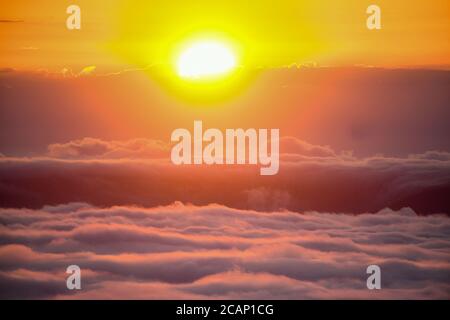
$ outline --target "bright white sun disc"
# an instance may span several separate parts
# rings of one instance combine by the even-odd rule
[[[232,51],[227,47],[221,43],[217,42],[199,42],[192,45],[182,52],[177,61],[177,70],[179,75],[184,78],[190,78],[194,79],[215,76],[226,74],[236,67],[236,59]]]

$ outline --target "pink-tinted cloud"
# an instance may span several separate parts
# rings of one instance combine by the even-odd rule
[[[337,152],[327,146],[313,145],[292,137],[283,137],[280,142],[281,161],[279,174],[269,177],[260,177],[257,166],[175,166],[169,161],[170,145],[157,140],[143,139],[105,141],[100,139],[89,138],[50,145],[47,151],[40,156],[16,158],[0,157],[0,205],[4,207],[28,207],[37,208],[47,204],[55,204],[82,201],[103,206],[130,204],[149,206],[166,205],[176,201],[181,201],[201,205],[217,203],[237,208],[263,210],[289,209],[296,211],[312,210],[353,213],[376,212],[386,207],[396,209],[410,207],[420,214],[437,213],[450,213],[450,207],[446,197],[450,191],[450,155],[445,151],[432,151],[401,158],[381,155],[363,158],[354,156],[349,152]]]
[[[0,256],[0,294],[2,298],[255,298],[288,298],[292,299],[319,298],[449,298],[450,254],[450,219],[442,215],[419,216],[407,208],[397,211],[386,209],[374,214],[349,215],[313,212],[297,213],[288,211],[266,212],[233,209],[218,205],[198,206],[176,204],[154,208],[128,207],[124,206],[100,208],[81,203],[48,206],[38,210],[24,209],[1,209]],[[83,290],[75,293],[66,289],[64,269],[72,263],[82,267]],[[382,268],[382,290],[375,292],[366,289],[366,266],[376,264]]]
[[[169,145],[161,141],[146,139],[136,139],[121,141],[106,141],[101,139],[89,138],[84,138],[78,140],[70,141],[66,143],[49,144],[47,156],[54,158],[83,159],[105,159],[128,158],[166,158],[170,151]]]

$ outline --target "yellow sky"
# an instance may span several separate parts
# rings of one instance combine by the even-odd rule
[[[238,48],[241,62],[246,66],[277,66],[295,63],[315,62],[320,65],[352,65],[359,64],[390,67],[413,66],[450,66],[450,2],[446,0],[407,0],[388,1],[384,0],[304,1],[221,1],[163,1],[111,0],[107,1],[91,0],[63,1],[45,0],[16,0],[0,4],[0,67],[59,70],[64,67],[79,68],[90,65],[106,68],[172,63],[173,54],[182,43],[198,37],[209,36],[227,39]],[[82,30],[68,31],[65,25],[67,6],[74,3],[81,7]],[[366,7],[371,4],[380,5],[382,12],[382,29],[370,31],[366,27]]]

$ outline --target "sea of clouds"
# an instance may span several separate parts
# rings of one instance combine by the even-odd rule
[[[36,209],[0,209],[0,298],[107,298],[168,299],[181,298],[204,299],[214,298],[251,299],[380,298],[431,298],[450,299],[450,221],[446,215],[419,216],[409,208],[396,211],[386,209],[374,214],[353,215],[319,212],[295,212],[283,210],[269,212],[234,209],[220,205],[194,206],[176,202],[171,205],[149,208],[130,206],[97,207],[84,203],[73,203]],[[74,263],[82,268],[82,290],[70,291],[66,288],[66,267]],[[366,267],[371,264],[380,265],[382,275],[382,289],[370,291],[366,287]]]

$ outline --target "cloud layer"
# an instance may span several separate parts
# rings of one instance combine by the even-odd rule
[[[175,166],[169,161],[170,145],[157,140],[141,139],[108,141],[99,139],[89,138],[49,145],[46,153],[32,157],[13,158],[4,156],[0,158],[0,206],[38,208],[48,204],[56,204],[82,201],[101,206],[122,205],[126,204],[149,206],[167,205],[176,201],[189,202],[198,205],[217,203],[236,208],[266,211],[285,209],[296,211],[315,210],[319,211],[352,213],[375,212],[387,207],[394,209],[410,207],[419,214],[450,213],[450,206],[447,197],[450,192],[450,157],[448,152],[431,151],[402,158],[387,157],[382,155],[364,158],[356,158],[349,152],[337,152],[328,146],[313,145],[293,137],[283,137],[280,144],[281,156],[280,170],[277,175],[268,177],[259,176],[259,166]]]
[[[82,203],[72,203],[67,205],[47,206],[39,210],[23,209],[1,209],[0,214],[1,223],[0,242],[0,298],[240,298],[278,298],[298,299],[321,298],[450,298],[450,222],[447,217],[438,215],[419,216],[407,208],[397,211],[386,209],[376,214],[349,215],[312,212],[300,213],[286,211],[264,212],[231,209],[220,205],[196,206],[175,203],[169,206],[150,208],[120,206],[101,208]],[[82,267],[82,291],[68,291],[65,286],[65,268],[73,263]],[[366,267],[371,264],[380,265],[382,272],[382,290],[370,291],[366,289]]]

